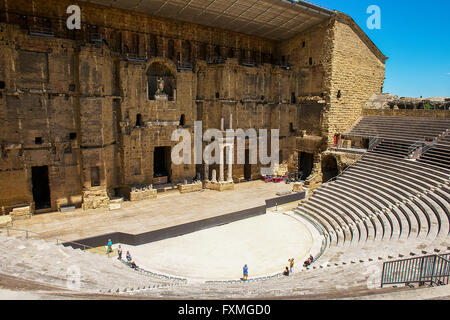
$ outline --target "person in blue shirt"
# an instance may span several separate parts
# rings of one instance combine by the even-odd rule
[[[113,252],[112,251],[112,243],[111,239],[108,239],[107,248],[107,253]]]
[[[243,280],[247,280],[248,276],[248,267],[246,263],[243,268]]]

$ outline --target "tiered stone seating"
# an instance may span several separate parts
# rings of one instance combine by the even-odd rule
[[[404,158],[408,156],[410,146],[414,145],[415,141],[409,140],[395,140],[383,139],[373,150],[373,152],[384,155],[388,155],[400,158]]]
[[[100,291],[107,292],[123,291],[127,288],[159,287],[171,285],[179,282],[146,275],[133,270],[116,259],[68,247],[63,246],[37,239],[23,239],[12,236],[8,237],[0,233],[0,257],[0,267],[1,273],[48,284],[67,289],[67,281],[71,273],[70,268],[79,268],[80,274],[80,290],[84,292],[96,292]]]
[[[293,211],[302,216],[308,215],[309,219],[314,219],[326,229],[323,220],[333,218],[340,223],[339,230],[353,230],[353,237],[344,237],[340,242],[332,241],[329,247],[320,260],[330,264],[345,260],[354,260],[367,255],[382,256],[386,252],[408,255],[411,251],[415,254],[422,252],[433,252],[437,250],[444,250],[449,246],[448,237],[450,232],[449,195],[450,171],[436,166],[372,152],[369,152],[359,161],[334,181],[325,184],[318,188],[307,202]],[[352,245],[359,248],[359,256],[351,249]],[[348,241],[351,247],[341,248]],[[321,213],[320,219],[316,219],[315,213]]]
[[[406,287],[394,289],[390,288],[384,289],[379,289],[383,262],[390,258],[376,259],[368,258],[360,253],[357,248],[351,248],[353,256],[362,256],[360,260],[344,262],[337,264],[319,264],[313,267],[306,269],[299,266],[295,267],[294,273],[288,277],[280,276],[265,281],[245,282],[240,281],[205,284],[191,284],[182,286],[166,287],[153,291],[143,290],[132,293],[138,296],[192,299],[234,299],[245,298],[249,299],[260,298],[277,298],[338,299],[371,295],[378,293],[393,293],[413,291],[419,290]]]
[[[450,135],[447,133],[442,137],[438,139],[436,145],[432,148],[422,154],[419,161],[425,163],[436,165],[446,169],[450,169]]]
[[[450,119],[419,118],[407,117],[394,117],[372,116],[365,116],[360,119],[346,135],[348,136],[371,137],[375,137],[377,136],[382,139],[394,140],[417,141],[427,138],[437,137],[450,128]]]

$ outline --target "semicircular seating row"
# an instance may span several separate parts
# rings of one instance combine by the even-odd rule
[[[421,118],[407,117],[368,116],[363,116],[346,134],[347,136],[370,137],[378,137],[382,139],[412,141],[416,142],[425,138],[433,138],[438,137],[448,132],[450,127],[450,119]]]

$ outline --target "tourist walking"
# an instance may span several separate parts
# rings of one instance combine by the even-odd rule
[[[122,249],[120,244],[118,247],[118,259],[121,260],[122,258]]]
[[[107,253],[108,255],[111,251],[112,253],[112,243],[111,239],[108,239],[107,246]]]
[[[248,279],[248,267],[246,263],[243,268],[243,279],[244,281]]]
[[[294,258],[289,259],[288,261],[290,264],[289,272],[292,274],[293,273],[294,263]]]

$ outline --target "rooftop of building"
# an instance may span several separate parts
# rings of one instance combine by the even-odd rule
[[[277,41],[288,39],[334,16],[336,12],[305,1],[285,0],[167,0],[80,0],[87,2],[120,9],[129,10],[154,16],[173,19],[237,32]]]

